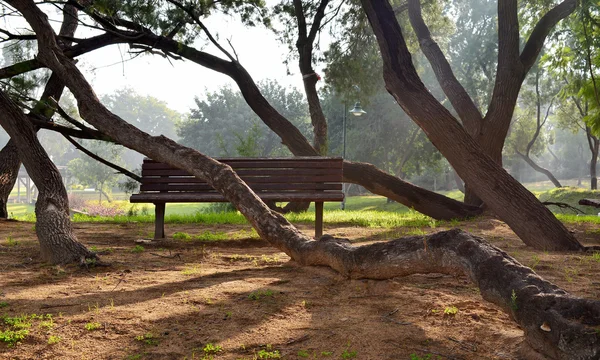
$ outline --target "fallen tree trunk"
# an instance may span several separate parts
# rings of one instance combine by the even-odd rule
[[[588,206],[592,206],[598,208],[600,208],[600,200],[592,199],[580,199],[578,203],[579,205]]]

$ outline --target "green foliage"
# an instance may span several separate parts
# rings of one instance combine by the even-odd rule
[[[101,328],[101,324],[97,322],[89,322],[85,324],[85,329],[89,331],[93,331],[97,330]]]
[[[134,248],[130,249],[130,252],[133,253],[141,253],[145,251],[145,249],[144,247],[140,245],[136,245]]]
[[[62,339],[58,336],[52,335],[50,336],[49,337],[47,342],[49,345],[53,345],[59,343],[61,340]]]
[[[147,345],[156,346],[160,343],[159,342],[152,333],[147,333],[143,335],[139,335],[135,337],[135,340],[141,342],[145,343]]]
[[[274,293],[273,291],[269,289],[264,289],[266,290],[258,290],[251,292],[248,296],[249,299],[254,300],[259,300],[262,298],[268,297],[272,297]]]
[[[9,348],[19,343],[29,334],[29,330],[15,330],[17,331],[10,330],[6,330],[4,331],[0,331],[0,342],[5,342]]]
[[[8,307],[9,306],[8,302],[3,301],[1,302],[0,303],[0,308]]]
[[[216,354],[223,351],[223,350],[222,346],[213,344],[212,343],[208,343],[204,346],[203,350],[206,355]]]
[[[308,351],[304,350],[299,350],[297,354],[299,357],[304,358],[308,358],[310,355]]]
[[[540,201],[559,202],[568,204],[580,210],[585,214],[591,215],[599,213],[597,208],[586,206],[581,206],[578,204],[579,200],[586,198],[600,198],[600,191],[596,190],[590,190],[572,187],[563,187],[554,189],[539,193],[538,197]],[[550,210],[557,211],[562,211],[553,206],[549,206]],[[567,210],[563,210],[566,214],[573,213],[573,211]]]
[[[188,241],[192,239],[192,238],[188,233],[182,232],[175,232],[173,235],[173,239],[183,240],[184,241]]]
[[[192,109],[190,118],[177,123],[177,132],[183,145],[192,147],[207,155],[216,156],[255,156],[264,157],[289,155],[289,151],[282,145],[278,136],[265,126],[245,101],[240,92],[229,87],[223,87],[216,92],[210,92],[205,95],[206,100],[196,99],[197,109]],[[288,89],[273,81],[258,82],[258,87],[269,103],[303,132],[306,136],[310,135],[310,123],[306,104],[303,95],[295,89]]]
[[[444,315],[451,316],[455,316],[459,311],[459,309],[458,308],[454,306],[449,306],[451,307],[446,307],[444,310]]]
[[[115,174],[115,170],[107,166],[88,156],[74,159],[67,164],[69,173],[76,178],[82,183],[88,186],[94,186],[97,190],[102,191],[106,194],[110,193],[111,189],[116,185],[119,178],[119,174]],[[122,164],[121,157],[123,150],[121,146],[103,142],[87,140],[89,141],[82,141],[82,145],[90,151],[104,159],[118,165]]]
[[[257,355],[258,359],[280,359],[281,355],[279,351],[277,350],[270,350],[270,346],[268,346],[268,349],[262,349],[258,351],[256,355]]]

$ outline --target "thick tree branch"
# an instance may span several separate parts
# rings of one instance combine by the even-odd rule
[[[430,63],[438,81],[446,96],[447,96],[469,134],[475,138],[479,132],[481,127],[482,116],[471,98],[455,76],[445,56],[439,46],[433,39],[428,28],[423,19],[421,9],[420,0],[408,0],[409,19],[414,30],[418,38],[420,47]]]
[[[557,23],[571,14],[577,8],[577,0],[566,0],[561,3],[549,11],[539,20],[526,43],[520,56],[520,59],[524,67],[524,71],[527,72],[534,64],[542,48],[547,36]]]

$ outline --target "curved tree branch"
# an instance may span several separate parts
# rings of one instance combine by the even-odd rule
[[[423,19],[421,9],[420,0],[408,0],[408,6],[410,22],[418,38],[420,47],[430,63],[438,81],[442,89],[460,118],[464,126],[471,136],[476,137],[480,130],[482,118],[481,114],[474,103],[471,98],[455,76],[445,56],[439,46],[433,39],[428,28]]]
[[[103,164],[118,171],[120,173],[131,178],[136,181],[141,182],[141,177],[120,166],[113,163],[97,155],[90,151],[80,144],[71,138],[69,135],[63,134],[66,139],[78,149],[90,157]]]
[[[577,0],[565,0],[549,11],[539,20],[526,43],[520,56],[520,59],[524,67],[524,71],[528,72],[535,62],[539,54],[548,35],[557,23],[571,14],[577,8]]]

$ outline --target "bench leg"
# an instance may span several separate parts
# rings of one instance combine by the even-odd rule
[[[315,239],[319,239],[323,234],[323,202],[315,202]]]
[[[160,240],[165,238],[164,226],[165,208],[165,203],[155,203],[155,228],[154,239],[156,240]]]

